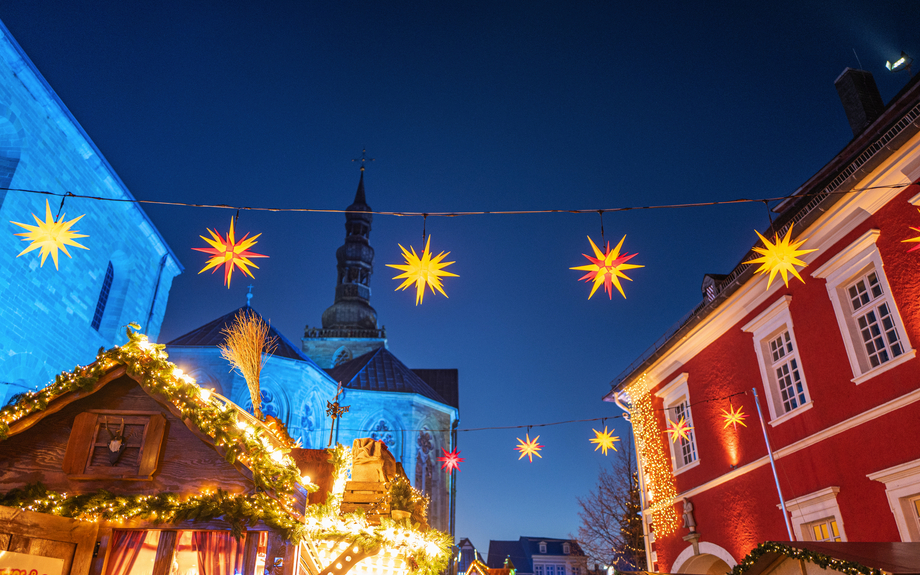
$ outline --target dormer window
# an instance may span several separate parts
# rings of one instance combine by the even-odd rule
[[[547,546],[546,542],[540,542],[539,545],[539,551],[542,555],[547,553]]]
[[[571,553],[570,543],[567,542],[563,544],[563,553],[567,555]]]

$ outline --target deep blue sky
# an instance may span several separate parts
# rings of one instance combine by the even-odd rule
[[[302,2],[168,1],[143,3],[3,0],[0,17],[137,198],[187,202],[344,209],[354,196],[362,147],[375,159],[366,172],[367,202],[378,211],[434,211],[604,208],[790,194],[852,138],[832,81],[847,65],[872,71],[887,102],[907,80],[883,68],[903,50],[920,56],[915,2],[863,1],[741,3],[657,2]],[[429,296],[416,308],[412,292],[398,292],[386,263],[401,263],[397,243],[419,247],[421,219],[376,216],[370,239],[377,253],[372,300],[393,352],[410,367],[460,369],[461,428],[530,424],[617,415],[615,407],[600,401],[611,379],[699,300],[703,273],[728,273],[768,223],[763,205],[610,213],[603,219],[608,239],[627,235],[625,247],[644,268],[632,272],[625,299],[594,295],[569,268],[584,263],[588,235],[599,241],[598,215],[521,215],[428,219],[433,249],[450,251],[458,277],[444,281],[449,298]],[[531,536],[564,537],[578,529],[576,497],[588,494],[605,459],[589,443],[590,423],[535,429],[546,449],[536,462],[517,461],[515,431],[462,432],[457,532],[486,552],[489,540]],[[343,215],[242,213],[239,231],[264,232],[255,250],[272,258],[257,262],[253,306],[294,341],[333,301],[335,250],[344,241]],[[232,211],[150,206],[146,210],[187,269],[174,283],[160,341],[167,341],[244,304],[247,281],[238,276],[227,291],[218,275],[196,275],[207,256],[191,250],[208,227],[226,230]]]

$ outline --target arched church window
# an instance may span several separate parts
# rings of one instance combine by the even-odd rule
[[[267,417],[270,416],[283,422],[282,413],[274,394],[271,390],[264,388],[260,390],[261,402],[261,409],[263,416]],[[246,400],[246,410],[251,413],[253,413],[253,407],[251,398]]]
[[[9,188],[20,161],[22,134],[22,127],[9,107],[4,110],[0,110],[0,207],[4,202],[7,192],[5,188]]]
[[[389,423],[384,420],[380,420],[371,428],[370,437],[377,441],[381,441],[385,444],[391,452],[395,453],[396,449],[396,436]]]
[[[314,415],[314,411],[309,403],[305,403],[303,407],[304,411],[301,417],[301,427],[302,431],[301,436],[301,441],[304,448],[311,448],[312,444],[311,437],[312,433],[316,428],[316,424]]]
[[[351,360],[352,356],[351,352],[347,348],[342,347],[337,350],[334,355],[332,363],[334,368]]]
[[[434,442],[431,433],[427,431],[422,431],[418,433],[417,442],[417,450],[415,472],[415,487],[427,495],[431,495],[433,491],[435,448]]]
[[[92,328],[98,331],[100,327],[106,306],[108,301],[111,288],[114,277],[114,270],[110,260],[106,272],[98,298],[96,307],[92,323]]]

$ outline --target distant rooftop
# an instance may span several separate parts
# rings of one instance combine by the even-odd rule
[[[326,371],[335,381],[340,381],[345,388],[354,389],[418,394],[443,404],[450,405],[447,401],[419,376],[406,366],[385,348],[382,347]]]
[[[269,337],[276,337],[278,345],[272,356],[282,357],[307,362],[317,369],[322,370],[309,357],[304,354],[289,340],[279,332],[254,309],[247,306],[243,306],[171,341],[165,345],[169,346],[182,347],[217,347],[223,344],[225,340],[223,332],[231,324],[238,313],[242,312],[260,317],[269,324]]]

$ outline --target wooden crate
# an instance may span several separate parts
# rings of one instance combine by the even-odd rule
[[[369,523],[379,524],[379,516],[389,517],[390,511],[386,488],[386,484],[382,482],[362,482],[350,481],[346,483],[341,506],[341,513],[353,512],[359,509],[364,509]]]

